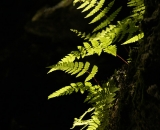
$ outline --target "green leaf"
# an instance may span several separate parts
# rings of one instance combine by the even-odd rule
[[[83,66],[83,62],[79,62],[77,70],[76,70],[72,73],[70,74],[72,75],[77,73],[82,70]]]
[[[104,48],[104,52],[111,54],[114,56],[118,55],[117,54],[117,49],[115,45],[111,45],[106,48]]]
[[[62,88],[61,89],[54,92],[48,96],[48,99],[60,96],[70,94],[70,90],[72,93],[73,89],[71,86],[67,86]]]
[[[84,10],[81,11],[83,12],[87,11],[91,8],[95,6],[95,3],[98,1],[96,0],[91,0],[91,1],[87,7],[86,6]]]
[[[76,77],[82,76],[85,72],[86,73],[90,65],[90,63],[88,62],[86,62],[83,69],[82,70]]]
[[[98,67],[95,65],[94,65],[91,72],[85,80],[85,82],[89,81],[90,80],[94,77],[98,70]]]
[[[86,0],[84,3],[80,5],[77,9],[79,9],[83,8],[89,4],[88,0],[87,2]]]
[[[100,0],[100,1],[96,7],[95,5],[95,7],[85,18],[89,17],[93,15],[102,8],[103,4],[104,4],[105,0]],[[96,3],[97,0],[94,0],[95,3]],[[93,1],[93,0],[92,0],[92,1]]]
[[[120,45],[123,45],[135,42],[143,38],[144,37],[144,33],[141,33],[131,38],[122,44]]]
[[[73,68],[69,71],[68,72],[69,74],[70,72],[72,76],[73,75],[74,71],[75,73],[78,68],[78,62],[75,62],[74,64],[74,68]],[[77,73],[78,73],[78,72],[77,71]]]

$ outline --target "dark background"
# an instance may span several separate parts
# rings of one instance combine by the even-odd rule
[[[1,15],[0,26],[1,33],[0,42],[0,96],[1,102],[0,119],[2,130],[8,129],[13,130],[29,130],[42,129],[49,130],[62,129],[69,130],[72,126],[74,117],[78,117],[83,114],[83,112],[87,110],[90,105],[83,103],[86,94],[82,95],[79,93],[47,100],[48,95],[61,88],[68,85],[72,82],[83,81],[83,78],[76,79],[68,74],[58,71],[48,74],[49,69],[45,68],[56,63],[67,54],[76,49],[76,45],[82,45],[83,39],[81,39],[69,30],[71,28],[88,32],[93,29],[94,25],[88,25],[89,20],[83,18],[85,15],[75,8],[70,6],[63,9],[56,10],[49,19],[41,19],[31,23],[31,20],[36,11],[46,5],[50,8],[59,2],[59,0],[9,0],[11,1],[1,0],[0,5],[0,17]],[[106,54],[102,54],[101,58],[97,56],[93,56],[83,59],[99,66],[99,72],[96,77],[98,81],[107,80],[113,73],[115,68],[120,68],[123,63],[119,58]],[[118,47],[118,54],[126,59],[128,54],[124,48],[117,43]],[[127,16],[125,9],[127,8],[124,4],[124,8],[117,18],[120,19]],[[120,6],[117,3],[113,10]]]

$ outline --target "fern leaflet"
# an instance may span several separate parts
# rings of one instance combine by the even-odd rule
[[[88,62],[86,62],[84,67],[83,70],[75,77],[78,77],[82,75],[87,72],[88,68],[89,70],[90,63]]]
[[[123,45],[131,43],[138,41],[144,37],[144,33],[141,33],[131,38],[125,42],[120,45]]]
[[[91,72],[85,80],[85,82],[86,82],[93,78],[97,72],[98,71],[98,67],[94,65]]]
[[[87,11],[91,8],[94,7],[97,1],[98,0],[91,0],[90,4],[86,7],[85,8],[85,9],[81,11],[83,12]]]
[[[89,1],[85,1],[84,3],[80,5],[77,9],[79,9],[83,8],[89,4]]]
[[[120,7],[114,12],[104,21],[93,30],[93,32],[97,31],[105,27],[109,24],[110,24],[110,22],[114,20],[117,15],[120,11],[122,7]]]
[[[86,16],[85,17],[85,18],[89,17],[93,15],[102,8],[103,4],[104,4],[105,0],[101,0],[98,4],[99,5],[95,6],[95,8]]]

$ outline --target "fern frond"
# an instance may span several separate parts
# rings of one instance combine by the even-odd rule
[[[103,49],[104,51],[105,52],[109,54],[112,54],[113,56],[117,56],[117,50],[116,45],[112,45],[108,46],[108,47]]]
[[[77,34],[77,36],[81,36],[80,37],[85,39],[83,40],[85,40],[89,39],[91,34],[89,33],[90,34],[86,34],[84,31],[83,33],[75,29],[70,29],[71,31]]]
[[[96,40],[91,40],[92,46],[94,47],[98,47],[99,46],[99,42]]]
[[[91,82],[84,82],[87,84],[84,86],[88,86],[87,89],[88,93],[87,97],[84,102],[87,102],[93,105],[92,110],[94,110],[91,115],[91,119],[85,120],[83,120],[83,118],[86,114],[88,110],[78,119],[79,118],[75,118],[75,120],[72,128],[76,127],[74,126],[78,126],[82,125],[83,127],[82,129],[86,127],[87,127],[87,130],[91,130],[104,129],[109,122],[109,108],[112,107],[113,104],[112,103],[115,99],[114,97],[116,92],[120,89],[118,88],[117,88],[115,83],[112,77],[107,82],[103,84],[103,87],[101,87],[98,85],[93,86],[89,83]],[[90,109],[91,111],[91,108]]]
[[[79,9],[83,8],[89,4],[90,4],[90,2],[86,0],[87,1],[83,1],[85,2],[81,4],[77,9]]]
[[[68,65],[64,63],[65,65],[65,69],[61,68],[60,70],[62,70],[66,72],[66,73],[70,73],[70,71],[71,71],[76,68],[74,67],[77,66],[77,63],[74,63],[72,62],[68,64]],[[80,64],[81,63],[80,61],[78,65]],[[76,67],[78,68],[80,66]]]
[[[140,12],[145,10],[145,8],[144,4],[142,4],[140,5],[135,7],[132,12],[135,13]]]
[[[128,7],[138,6],[144,3],[144,0],[130,0],[127,4]]]
[[[129,29],[127,30],[128,32],[129,33],[127,38],[126,39],[126,40],[130,39],[133,35],[133,34],[139,30],[138,26],[136,26],[136,23],[133,22],[129,23],[128,27],[129,25]]]
[[[103,90],[102,89],[99,85],[95,85],[91,87],[87,87],[90,88],[88,90],[88,94],[85,100],[84,101],[84,102],[88,102],[88,104],[90,100],[94,100],[94,98],[98,98],[100,95],[99,96],[99,91]],[[91,82],[85,82],[85,86],[91,86],[89,83]]]
[[[98,54],[100,57],[101,51],[102,53],[102,48],[100,44],[97,40],[91,40],[92,47],[94,51],[94,53]]]
[[[107,8],[105,8],[95,17],[94,18],[89,24],[90,24],[94,23],[98,21],[103,17],[104,17],[107,12]]]
[[[96,5],[98,6],[94,6],[96,7],[86,16],[85,17],[85,18],[89,17],[93,15],[102,8],[103,4],[104,4],[105,0],[100,0],[100,2]]]
[[[103,128],[106,126],[109,119],[109,109],[112,105],[112,102],[115,100],[114,95],[115,97],[115,92],[119,90],[115,85],[115,84],[112,78],[109,79],[107,83],[103,84],[103,88],[102,88],[98,85],[94,85],[94,86],[89,82],[81,83],[83,82],[72,83],[68,86],[66,86],[56,91],[48,96],[48,99],[64,95],[68,95],[74,92],[78,92],[79,90],[82,94],[86,91],[88,91],[88,94],[86,99],[84,100],[86,101],[91,104],[92,104],[93,107],[88,109],[80,118],[75,118],[74,121],[72,129],[76,126],[83,126],[82,130],[83,129],[87,126],[87,130],[94,130],[98,129]],[[96,73],[98,68],[95,65],[92,69],[91,73],[86,79],[86,81],[90,80],[95,74]],[[88,112],[92,112],[91,119],[85,120],[83,120],[83,118]],[[89,65],[87,62],[83,68],[85,68],[85,72],[88,69]],[[73,67],[73,64],[69,64],[71,65],[65,65],[68,66]],[[67,71],[70,73],[73,71]],[[64,70],[69,70],[65,68]],[[103,123],[104,121],[105,119],[105,123]]]
[[[97,31],[105,27],[109,24],[110,24],[110,22],[114,20],[117,15],[120,11],[122,7],[120,7],[114,12],[104,21],[93,30],[93,32]]]
[[[83,43],[84,47],[82,46],[78,46],[78,49],[81,56],[83,59],[86,55],[87,56],[91,55],[96,54],[100,55],[102,51],[106,52],[115,56],[116,56],[116,54],[117,50],[115,44],[114,46],[112,45],[113,46],[110,45],[115,37],[115,31],[112,30],[115,28],[115,26],[111,26],[110,24],[109,28],[110,27],[106,32],[105,31],[103,35],[103,31],[100,35],[100,33],[94,36],[93,35],[93,39],[92,37],[88,40],[92,43],[90,44],[87,42],[85,42]],[[109,32],[111,33],[107,33],[110,35],[108,36],[107,37],[105,33]],[[112,32],[110,31],[114,31]],[[112,35],[114,36],[111,36]]]
[[[74,122],[72,128],[69,129],[72,129],[76,126],[80,126],[84,125],[84,127],[80,130],[82,130],[89,125],[90,120],[82,120],[86,114],[94,110],[94,106],[93,108],[89,108],[87,111],[86,110],[82,116],[80,116],[79,120],[78,118],[74,118]]]
[[[137,26],[136,25],[135,26],[136,22],[130,18],[126,18],[128,19],[124,19],[123,22],[122,20],[120,24],[120,21],[117,27],[121,29],[120,33],[119,34],[119,38],[117,38],[118,40],[119,43],[126,35],[127,34],[128,34],[128,38],[126,39],[130,39],[133,35],[133,34],[139,30]]]
[[[99,20],[103,17],[104,17],[107,12],[108,14],[108,12],[113,5],[115,1],[114,0],[107,5],[109,6],[105,8],[96,16],[94,18],[89,24],[96,22]]]
[[[135,36],[123,43],[120,45],[123,45],[131,43],[138,41],[144,37],[144,33],[141,33]]]
[[[49,72],[48,73],[58,70],[61,70],[67,72],[65,73],[70,73],[71,75],[76,74],[78,75],[76,77],[82,76],[83,74],[87,72],[88,74],[88,71],[90,64],[91,63],[87,62],[86,61],[85,66],[83,62],[78,62],[72,63],[74,62],[64,62],[62,63],[57,63],[57,64],[50,67],[51,68]],[[98,67],[94,65],[91,72],[87,78],[86,77],[86,81],[88,81],[93,78],[96,73],[97,73]]]
[[[89,41],[92,43],[90,44],[87,42],[85,42],[83,43],[84,47],[82,46],[78,46],[78,47],[80,54],[82,57],[83,59],[86,55],[87,56],[91,55],[96,54],[100,55],[102,52],[103,51],[113,55],[116,56],[116,54],[117,50],[115,45],[110,45],[112,42],[110,38],[104,37],[98,37],[101,39],[97,39],[95,38]]]
[[[70,55],[71,54],[75,56],[75,58],[80,59],[81,57],[80,52],[78,51],[71,51]]]
[[[72,75],[76,74],[82,70],[83,66],[83,62],[82,61],[79,65],[78,63],[78,67],[75,69],[74,67],[72,71],[69,72],[71,72],[71,76]],[[74,71],[73,72],[73,70],[74,70]]]
[[[73,62],[75,59],[76,58],[75,55],[71,54],[69,54],[66,56],[62,59],[60,59],[62,60],[58,62],[60,63],[69,62]]]
[[[86,55],[87,52],[83,46],[77,46],[77,47],[82,58],[84,58],[87,54]]]
[[[83,46],[77,46],[78,51],[73,51],[63,58],[56,64],[47,68],[50,68],[49,74],[51,71],[61,70],[72,75],[77,74],[76,77],[82,76],[87,72],[88,74],[83,84],[82,82],[72,83],[68,86],[63,87],[63,88],[56,91],[48,96],[48,99],[64,95],[68,95],[74,92],[78,92],[79,90],[82,95],[86,91],[88,91],[86,99],[83,101],[92,105],[92,108],[89,108],[79,119],[75,117],[72,129],[76,126],[84,126],[81,130],[87,127],[87,130],[104,130],[108,124],[109,120],[110,108],[113,106],[116,94],[116,92],[120,89],[116,87],[116,84],[112,76],[106,83],[101,85],[103,86],[98,85],[92,85],[92,83],[87,81],[92,79],[98,71],[98,67],[94,65],[91,69],[89,62],[82,63],[84,62],[75,62],[76,59],[78,59],[95,54],[99,55],[103,52],[116,56],[117,49],[115,45],[111,44],[117,41],[121,41],[126,35],[128,36],[127,41],[122,45],[131,43],[140,40],[145,35],[139,31],[136,25],[143,17],[144,10],[145,8],[142,0],[131,0],[128,2],[128,6],[134,7],[133,14],[122,20],[118,21],[116,25],[112,25],[110,24],[115,18],[121,9],[121,7],[111,14],[110,16],[92,31],[94,32],[105,27],[107,28],[101,31],[101,32],[90,34],[83,33],[72,29],[71,31],[75,32],[79,36],[89,41],[83,43]],[[96,12],[100,11],[100,13],[96,16],[94,18],[90,23],[93,23],[98,21],[105,16],[113,5],[114,1],[110,2],[107,8],[105,8],[101,11],[103,5],[105,0],[99,0],[98,3],[97,0],[73,0],[74,6],[78,1],[84,2],[77,9],[83,9],[82,13],[88,10],[91,10],[86,17],[93,16]],[[83,120],[83,118],[88,112],[92,112],[91,119]],[[138,32],[140,32],[139,34],[133,37],[133,33],[134,34]],[[87,71],[91,70],[91,72]]]
[[[80,46],[78,46],[78,49],[80,53],[81,57],[83,57],[95,54],[96,52],[99,56],[100,55],[102,51],[113,55],[116,56],[116,46],[110,46],[110,44],[118,40],[119,41],[121,41],[128,33],[128,38],[126,39],[131,39],[134,33],[138,31],[138,27],[135,24],[137,23],[136,19],[134,22],[130,17],[134,17],[132,15],[131,16],[126,18],[120,22],[115,26],[116,25],[108,25],[110,26],[105,29],[107,30],[102,30],[102,32],[96,33],[98,34],[94,33],[92,34],[94,35],[88,34],[87,37],[85,33],[78,32],[77,30],[73,30],[79,35],[77,36],[81,36],[81,38],[85,38],[87,41],[87,39],[92,43],[90,44],[86,42],[84,43],[84,47]],[[94,32],[107,26],[110,22],[114,20],[114,19],[121,9],[121,7],[114,12],[104,21],[92,31]],[[144,7],[139,0],[131,0],[130,3],[127,4],[130,6],[135,6],[133,13],[138,12],[142,12],[144,9]],[[98,21],[100,18],[104,17],[103,11],[106,13],[108,12],[113,5],[114,3],[114,1],[113,1],[108,4],[108,11],[106,8],[100,13],[91,21],[91,23],[94,22]],[[100,4],[105,2],[101,0],[100,0],[98,4],[94,8],[88,15],[89,16],[91,15],[89,15],[98,5],[102,7],[102,4]],[[90,1],[93,2],[95,5],[95,1]],[[85,1],[86,0],[82,1],[85,2]],[[92,13],[95,14],[95,13],[96,12]],[[106,40],[106,41],[104,40],[105,38]],[[135,3],[136,1],[136,5]],[[99,8],[98,10],[100,10]],[[138,20],[140,20],[139,18]]]
[[[53,93],[48,96],[48,99],[61,96],[64,95],[71,94],[74,90],[71,86],[67,86],[62,88],[61,89],[56,91],[56,92]]]
[[[78,77],[82,75],[88,71],[90,64],[89,62],[86,62],[83,69],[82,70],[76,77]]]
[[[100,55],[102,51],[103,47],[102,49],[101,47],[97,41],[91,41],[92,45],[92,46],[87,42],[82,43],[84,44],[84,48],[83,46],[77,46],[81,49],[79,49],[81,53],[82,56],[83,54],[83,59],[86,55],[87,56],[91,55],[96,54]]]
[[[83,44],[86,50],[89,50],[91,47],[91,45],[87,42],[83,42]]]
[[[92,69],[92,70],[88,76],[85,80],[85,82],[89,81],[90,80],[94,77],[98,70],[98,68],[95,64]]]
[[[129,20],[131,19],[126,19],[124,20],[120,22],[119,21],[116,28],[119,28],[120,30],[117,36],[116,41],[117,39],[119,43],[125,36],[128,32],[127,30],[128,28]]]
[[[138,19],[137,20],[137,21],[141,21],[143,19],[143,15],[145,11],[143,9],[141,12],[132,14],[131,17]]]
[[[82,82],[78,82],[76,83],[71,83],[70,86],[66,86],[54,92],[48,96],[48,99],[57,97],[65,95],[69,95],[73,93],[74,91],[77,92],[79,91],[83,94],[85,90],[89,89],[87,87],[85,88],[84,84]]]
[[[91,1],[87,7],[86,6],[84,10],[81,11],[83,12],[87,11],[91,8],[94,7],[97,2],[97,0],[91,0]]]
[[[132,11],[133,14],[130,16],[136,19],[138,21],[143,19],[143,15],[145,11],[144,0],[132,0],[126,4],[128,5],[126,6],[130,7],[134,7]]]
[[[106,33],[104,37],[108,37],[112,42],[112,43],[116,41],[120,42],[126,35],[127,34],[128,34],[128,38],[126,39],[129,39],[134,35],[132,34],[138,31],[138,28],[135,24],[137,23],[130,18],[125,18],[125,19],[121,21],[117,21],[117,25],[112,27],[111,29],[107,27],[106,29]],[[108,30],[110,31],[107,31]]]

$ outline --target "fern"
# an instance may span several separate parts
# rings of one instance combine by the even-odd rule
[[[83,12],[87,11],[91,8],[94,7],[97,1],[98,0],[91,0],[88,6],[81,11]]]
[[[131,0],[127,3],[129,7],[138,6],[144,4],[144,0]]]
[[[144,33],[141,33],[137,35],[128,40],[121,45],[123,45],[131,43],[138,41],[144,37]]]
[[[87,102],[93,105],[93,107],[89,109],[94,111],[91,115],[91,119],[85,120],[83,120],[83,118],[86,114],[88,111],[88,110],[78,119],[76,118],[73,124],[72,130],[75,126],[83,125],[85,126],[81,129],[88,126],[87,130],[92,130],[99,129],[103,127],[104,128],[107,124],[108,121],[109,123],[109,108],[113,105],[111,104],[114,100],[115,92],[119,90],[115,85],[113,78],[110,78],[110,79],[107,83],[103,84],[103,88],[100,88],[102,87],[95,85],[97,86],[90,87],[90,89],[88,89],[89,93],[86,99],[85,98],[85,102]],[[102,122],[106,121],[105,122],[105,123]]]
[[[100,56],[102,52],[110,54],[117,57],[117,47],[112,43],[117,42],[121,42],[127,34],[127,37],[122,45],[132,43],[138,41],[143,38],[144,33],[140,31],[137,25],[142,19],[145,8],[142,0],[131,0],[127,3],[128,7],[134,7],[131,15],[120,21],[117,21],[117,25],[112,25],[111,23],[119,13],[122,7],[120,7],[112,13],[102,22],[94,29],[92,33],[86,34],[84,31],[83,33],[75,29],[70,29],[72,31],[85,40],[82,46],[77,46],[77,50],[71,52],[63,58],[56,64],[48,67],[50,69],[48,73],[58,70],[61,70],[71,75],[77,74],[76,77],[82,76],[86,73],[88,74],[84,81],[84,82],[71,83],[69,86],[66,86],[54,92],[48,96],[48,99],[60,96],[67,95],[71,94],[71,93],[80,91],[82,95],[86,90],[88,94],[84,102],[90,103],[92,107],[87,110],[80,118],[75,118],[74,120],[72,129],[77,126],[83,126],[81,130],[87,127],[87,130],[102,130],[108,125],[109,121],[109,110],[113,105],[115,99],[116,93],[119,89],[116,85],[112,76],[106,83],[100,85],[97,81],[95,86],[89,81],[93,78],[96,82],[95,76],[98,71],[98,67],[95,65],[90,69],[90,62],[76,62],[81,58],[85,58],[86,56],[90,56],[96,54]],[[100,21],[100,19],[105,18],[105,16],[109,11],[114,4],[114,0],[108,4],[108,6],[104,8],[103,7],[105,0],[73,0],[73,5],[79,2],[82,2],[78,9],[82,9],[82,12],[89,12],[85,18],[93,16],[94,17],[90,24]],[[82,119],[87,113],[91,113],[91,118],[87,120]],[[117,73],[115,70],[115,76]],[[99,31],[96,33],[94,32]]]
[[[129,7],[134,7],[132,12],[134,13],[130,16],[136,19],[135,20],[139,21],[143,19],[143,15],[145,10],[144,1],[145,0],[131,0],[131,1],[127,3]]]
[[[105,8],[96,16],[95,17],[89,24],[93,23],[98,21],[106,15],[107,12],[108,14],[108,12],[113,5],[114,4],[114,0],[107,5],[109,6]]]
[[[52,66],[51,66],[47,68],[51,68],[49,72],[48,73],[58,70],[61,70],[67,72],[65,73],[70,73],[71,75],[76,74],[78,75],[76,77],[82,76],[84,73],[88,72],[88,71],[90,64],[89,62],[86,62],[84,66],[83,62],[74,62],[76,63],[72,62],[64,62],[62,63],[58,63]],[[98,67],[95,65],[94,65],[91,72],[88,76],[85,81],[88,81],[93,78],[96,73],[97,73]]]
[[[105,1],[106,0],[102,0],[96,5],[98,6],[94,6],[96,7],[91,11],[90,12],[85,18],[89,17],[93,15],[99,10],[101,9]]]
[[[84,31],[83,33],[75,29],[70,29],[71,31],[77,34],[77,36],[81,36],[80,37],[85,39],[83,40],[86,40],[90,38],[91,36],[90,37],[91,34],[90,33],[86,35],[86,33]]]
[[[87,2],[86,0],[84,3],[80,5],[77,9],[79,9],[83,8],[89,4],[88,0]]]
[[[94,65],[91,72],[85,80],[85,82],[86,82],[90,80],[94,77],[98,70],[98,67]]]
[[[121,21],[121,23],[116,25],[116,27],[113,31],[113,33],[110,32],[109,34],[112,39],[112,42],[115,42],[116,40],[121,41],[127,33],[129,34],[127,40],[131,38],[132,38],[133,34],[139,30],[139,29],[135,24],[142,20],[145,7],[144,8],[143,0],[131,0],[131,1],[127,3],[129,7],[134,7],[134,8],[132,12],[134,13],[130,15],[130,16]],[[85,33],[82,33],[76,30],[73,31],[79,34],[77,35],[80,36],[86,40],[88,39],[89,40],[99,36],[97,36],[94,32],[95,32],[105,27],[112,22],[120,11],[121,9],[121,7],[115,11],[104,21],[97,26],[93,31],[93,32],[94,34],[92,36],[91,34],[85,35]],[[104,8],[104,9],[102,12],[99,7],[98,10],[98,11],[100,10],[101,12],[96,16],[94,18],[90,23],[90,24],[98,21],[102,18],[106,16],[105,15],[110,9],[113,5],[114,4],[114,0],[108,4],[108,9]],[[105,31],[106,34],[108,33],[107,29],[109,28],[107,26],[106,31],[104,30],[102,30],[104,34]],[[103,4],[103,1],[101,0],[97,3],[100,4],[102,2]],[[93,15],[97,12],[95,12],[91,14]],[[97,6],[99,5],[95,5],[95,9]],[[107,35],[103,35],[105,38]],[[87,15],[89,15],[92,11]],[[100,35],[99,33],[98,31],[98,35],[99,35]],[[103,5],[102,3],[101,6]],[[141,33],[140,31],[139,33]],[[111,35],[112,33],[112,37]],[[134,19],[131,19],[132,18]],[[117,31],[118,30],[120,31]],[[117,33],[114,33],[115,32]]]
[[[104,21],[93,30],[93,32],[95,32],[107,26],[107,25],[111,23],[111,20],[112,22],[120,11],[121,9],[121,7],[119,8],[114,12]]]
[[[82,75],[86,72],[87,72],[88,68],[89,68],[90,64],[89,62],[86,62],[84,67],[83,70],[75,77],[78,77]]]
[[[56,91],[48,96],[48,99],[61,96],[64,95],[72,94],[74,91],[76,92],[80,91],[83,95],[84,91],[84,88],[85,90],[84,85],[82,82],[78,82],[76,83],[71,83],[70,86],[66,86],[62,88],[61,89]]]

